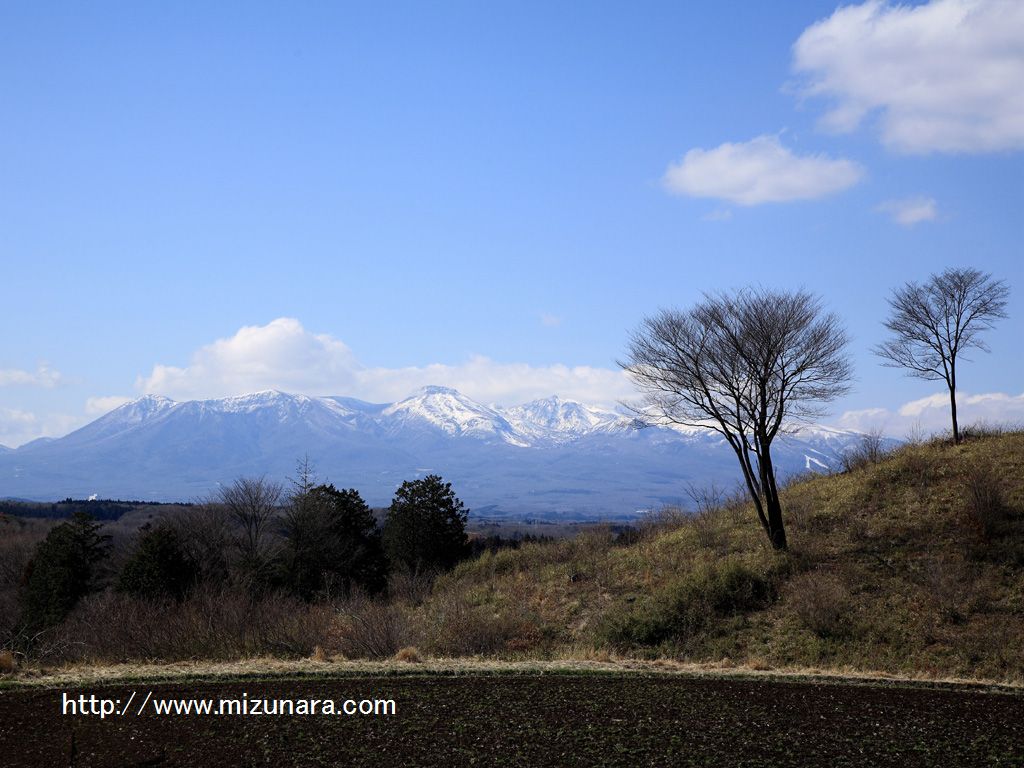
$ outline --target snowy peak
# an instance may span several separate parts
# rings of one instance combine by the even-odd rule
[[[174,407],[178,404],[169,398],[159,395],[148,394],[120,406],[111,411],[108,416],[116,415],[120,421],[137,421],[145,419]]]
[[[149,427],[205,423],[220,424],[226,420],[248,419],[262,429],[304,424],[322,434],[361,433],[416,439],[463,438],[522,447],[561,446],[594,436],[608,437],[637,431],[635,420],[613,411],[554,396],[507,408],[484,405],[449,387],[432,385],[421,388],[403,400],[390,404],[373,404],[347,397],[314,397],[271,390],[224,398],[178,402],[159,395],[146,395],[117,408],[63,439],[76,444],[103,441]],[[785,443],[815,446],[818,451],[835,452],[860,437],[853,432],[808,424],[797,433],[783,436]],[[668,432],[680,433],[693,440],[710,436],[705,429],[672,427]]]
[[[451,388],[432,386],[393,404],[374,404],[343,397],[311,397],[272,390],[218,399],[176,402],[165,397],[145,396],[122,406],[61,439],[44,438],[0,454],[0,495],[43,499],[98,496],[183,500],[200,497],[235,477],[258,474],[281,479],[291,476],[297,456],[310,455],[324,480],[360,489],[373,505],[386,506],[401,481],[435,471],[454,483],[469,507],[482,514],[579,519],[625,516],[666,504],[686,504],[680,493],[687,482],[730,484],[738,477],[735,457],[720,436],[703,429],[688,433],[657,426],[638,428],[628,416],[554,396],[509,408],[483,405]],[[864,437],[847,431],[809,426],[803,433],[781,435],[775,463],[781,473],[838,467],[842,451]]]
[[[587,406],[575,401],[564,400],[556,396],[552,396],[508,409],[504,412],[509,421],[520,431],[534,437],[552,437],[559,436],[564,439],[571,439],[595,432],[604,432],[628,428],[630,420],[613,412]]]
[[[424,423],[453,436],[468,436],[484,439],[495,439],[517,445],[525,445],[515,429],[500,412],[476,402],[453,389],[439,386],[428,386],[422,388],[411,396],[384,409],[381,415],[394,422],[394,427],[403,428],[416,423]]]
[[[314,398],[303,395],[290,394],[275,390],[265,390],[255,393],[212,400],[200,401],[203,407],[225,413],[247,413],[267,409],[274,409],[283,414],[300,410],[307,407],[314,402]]]

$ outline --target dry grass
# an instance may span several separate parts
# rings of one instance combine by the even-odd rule
[[[269,674],[305,674],[311,667],[333,674],[359,669],[409,669],[395,657],[411,646],[431,658],[416,669],[506,669],[514,661],[542,671],[547,663],[587,669],[683,669],[695,674],[766,670],[921,679],[978,679],[1016,683],[1024,679],[1024,432],[973,437],[959,447],[937,441],[911,444],[841,475],[808,477],[786,485],[781,497],[792,550],[780,554],[769,549],[752,507],[732,497],[692,518],[670,511],[645,522],[641,536],[626,538],[600,528],[577,537],[488,552],[426,585],[418,579],[392,584],[401,597],[391,603],[357,597],[338,606],[308,606],[276,599],[256,606],[209,597],[206,603],[152,608],[102,595],[83,604],[64,629],[78,645],[40,660],[43,664],[149,659],[291,657],[294,661],[252,662]],[[477,661],[437,661],[458,656]]]
[[[393,659],[380,661],[334,659],[324,663],[307,660],[290,660],[268,657],[254,658],[231,662],[177,662],[169,664],[67,665],[50,668],[22,669],[3,683],[3,687],[59,688],[69,686],[108,685],[132,682],[160,683],[187,680],[341,678],[352,676],[428,675],[571,674],[657,674],[717,678],[813,679],[819,682],[906,684],[976,686],[1024,690],[1024,678],[1002,680],[923,673],[897,675],[881,670],[866,670],[849,667],[826,667],[805,666],[769,667],[755,659],[748,662],[693,663],[669,658],[643,659],[612,657],[608,659],[588,658],[584,655],[547,660],[443,659],[433,658],[415,665]]]
[[[394,660],[399,662],[414,663],[421,663],[423,659],[418,649],[413,646],[407,646],[400,649],[394,656]]]
[[[672,614],[654,617],[669,622],[650,644],[619,645],[617,653],[645,657],[667,656],[695,663],[872,670],[895,675],[957,676],[1012,680],[1024,677],[1024,434],[1019,432],[975,438],[959,447],[936,441],[906,446],[841,475],[809,477],[786,487],[782,497],[792,551],[781,555],[770,551],[750,505],[734,501],[689,519],[670,513],[646,521],[641,538],[626,547],[601,534],[489,553],[440,578],[433,592],[411,616],[418,626],[469,626],[477,641],[461,649],[457,643],[437,643],[436,653],[483,653],[509,658],[553,658],[575,649],[612,653],[604,631],[609,615],[643,616],[644,607],[725,561],[766,578],[777,588],[777,599],[737,611],[719,611],[688,633],[672,628]],[[998,508],[998,515],[989,515],[983,558],[976,555],[978,535],[972,518]],[[979,490],[998,484],[998,505]],[[455,605],[469,616],[449,619]]]

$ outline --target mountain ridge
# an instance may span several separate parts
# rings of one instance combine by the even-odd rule
[[[93,495],[179,501],[202,497],[241,475],[263,475],[282,482],[294,474],[295,460],[309,454],[325,480],[360,489],[371,504],[385,505],[399,483],[434,471],[451,481],[469,506],[483,515],[585,519],[627,518],[642,510],[684,501],[686,485],[730,485],[738,476],[734,455],[717,433],[657,426],[640,427],[632,416],[554,396],[511,407],[484,405],[449,387],[427,386],[394,403],[372,403],[340,396],[312,396],[269,390],[223,398],[179,401],[148,394],[122,405],[62,438],[34,442],[0,455],[0,495],[46,500]],[[836,468],[840,452],[860,438],[859,433],[812,425],[805,434],[780,437],[776,458],[783,474]]]

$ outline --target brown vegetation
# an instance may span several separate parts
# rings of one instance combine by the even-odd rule
[[[238,585],[194,589],[184,600],[151,601],[107,590],[85,598],[62,624],[37,639],[34,663],[96,663],[273,657],[299,659],[393,659],[411,646],[417,658],[483,657],[497,659],[662,659],[735,668],[830,668],[906,675],[975,677],[1011,681],[1024,679],[1024,432],[979,436],[966,429],[960,446],[941,441],[908,445],[839,475],[803,477],[780,491],[792,546],[788,552],[773,551],[756,528],[756,513],[746,500],[717,493],[694,517],[672,509],[649,517],[629,532],[597,527],[570,539],[523,543],[516,548],[490,550],[442,575],[393,574],[387,597],[361,594],[310,603],[272,591],[253,593]]]

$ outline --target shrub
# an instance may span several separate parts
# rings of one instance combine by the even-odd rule
[[[648,598],[638,600],[624,612],[608,614],[598,633],[614,645],[656,645],[668,641],[685,639],[704,629],[716,619],[763,608],[777,596],[773,579],[737,560],[731,558],[711,565],[701,566]]]
[[[984,607],[987,601],[982,588],[977,582],[978,574],[973,572],[957,561],[943,560],[934,560],[929,563],[924,572],[922,583],[929,605],[938,617],[943,621],[955,624],[962,623],[972,614]]]
[[[969,467],[963,482],[964,509],[968,522],[978,539],[985,543],[991,540],[1001,525],[1008,517],[1008,510],[1005,501],[1000,479],[990,464],[975,463]]]
[[[282,593],[268,593],[257,597],[240,587],[232,589],[196,589],[184,601],[139,599],[123,593],[109,591],[89,596],[70,614],[66,621],[47,636],[37,655],[48,660],[59,661],[89,660],[115,662],[138,660],[170,661],[188,659],[230,660],[267,655],[297,658],[307,658],[317,645],[327,642],[334,618],[333,612],[328,606],[308,605]]]
[[[855,446],[848,448],[840,454],[840,464],[844,472],[850,472],[879,462],[886,454],[882,432],[876,428],[863,435],[859,443]]]
[[[380,659],[392,657],[403,647],[408,645],[411,633],[408,620],[403,610],[398,606],[357,594],[339,608],[334,629],[334,644],[346,657]]]
[[[416,572],[403,568],[399,568],[388,575],[388,597],[392,600],[415,606],[422,604],[430,595],[438,573],[431,571]]]
[[[787,585],[787,602],[803,626],[821,637],[837,636],[848,626],[849,612],[852,605],[849,592],[841,579],[833,574],[822,572],[810,572],[794,577]]]
[[[960,432],[961,442],[997,437],[1006,434],[1010,429],[1003,424],[986,422],[982,421],[971,424],[962,428]]]
[[[488,655],[505,651],[522,652],[536,648],[543,640],[539,622],[536,617],[518,603],[509,611],[495,611],[485,606],[478,606],[467,603],[463,595],[449,593],[437,596],[431,600],[424,615],[424,630],[426,643],[431,651],[441,656]]]
[[[394,659],[397,661],[411,663],[418,663],[422,661],[422,658],[418,649],[414,646],[407,646],[402,648],[395,654]]]
[[[637,523],[640,532],[641,538],[654,538],[666,532],[680,528],[688,523],[690,515],[679,506],[665,506],[659,509],[645,512],[638,518]]]

